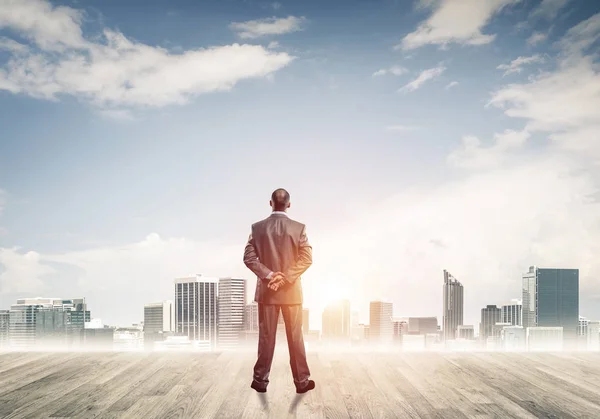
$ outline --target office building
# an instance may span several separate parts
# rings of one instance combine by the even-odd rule
[[[586,340],[587,343],[586,348],[589,351],[600,351],[600,321],[588,321],[588,324]]]
[[[486,308],[481,309],[481,320],[479,330],[479,335],[481,340],[486,341],[488,337],[493,336],[492,330],[493,326],[497,323],[501,322],[501,316],[502,310],[495,305],[487,305]]]
[[[570,347],[575,346],[579,321],[579,269],[571,269],[539,268],[531,265],[528,272],[523,275],[523,324],[524,328],[535,327],[548,327],[553,328],[562,327],[565,344]]]
[[[393,322],[392,318],[393,314],[393,306],[391,302],[377,301],[372,301],[370,304],[370,323],[368,329],[368,339],[373,343],[391,343],[393,340]]]
[[[463,324],[464,303],[463,300],[463,285],[447,271],[444,269],[443,308],[443,328],[444,340],[450,340],[455,339],[457,327]]]
[[[526,335],[527,347],[529,351],[562,351],[564,340],[563,327],[528,327],[526,330]]]
[[[244,329],[244,315],[246,304],[246,280],[239,278],[220,278],[218,290],[218,346],[222,349],[234,349],[238,347],[240,334]]]
[[[86,321],[90,321],[90,313],[86,308],[85,298],[70,299],[48,298],[37,297],[17,299],[17,303],[11,306],[9,314],[9,346],[19,348],[34,348],[37,344],[40,349],[75,349],[81,345],[82,332]]]
[[[347,300],[342,300],[328,304],[322,315],[322,339],[346,339],[350,338],[350,302]]]
[[[437,333],[438,327],[438,322],[436,317],[408,317],[408,329],[407,334],[414,334],[418,335],[433,334]]]
[[[577,335],[580,336],[587,336],[589,322],[588,319],[582,316],[579,316],[578,327]]]
[[[501,332],[500,338],[501,342],[501,348],[506,351],[524,351],[526,348],[526,333],[525,329],[521,326],[510,325],[503,328]]]
[[[175,287],[175,334],[181,336],[188,336],[191,341],[204,341],[209,342],[211,348],[215,348],[217,340],[217,325],[218,313],[217,309],[218,285],[218,278],[205,277],[199,274],[194,276],[175,279],[174,283]]]
[[[0,350],[9,348],[9,334],[10,314],[10,310],[0,310]]]
[[[244,330],[250,332],[258,332],[259,328],[258,304],[258,303],[254,302],[250,302],[252,303],[245,305],[245,317],[244,321],[245,325]]]
[[[144,309],[144,319],[143,323],[144,339],[144,345],[146,349],[153,350],[155,342],[164,340],[169,335],[174,333],[175,326],[174,305],[172,301],[165,301],[161,302],[145,304]]]
[[[153,333],[174,332],[175,326],[174,305],[172,301],[165,301],[161,302],[145,304],[144,309],[144,333]]]
[[[510,303],[506,304],[501,307],[502,312],[500,321],[503,323],[509,323],[514,326],[522,326],[522,300],[518,299],[513,299]]]
[[[309,326],[310,326],[309,319],[309,309],[305,308],[303,308],[302,315],[302,324],[303,334],[307,334],[308,333],[310,329]]]
[[[474,326],[472,325],[459,325],[458,327],[457,325],[456,339],[473,340],[474,338]]]
[[[404,318],[392,318],[393,336],[393,342],[398,344],[402,343],[403,336],[408,334],[408,327],[409,329],[408,319]]]

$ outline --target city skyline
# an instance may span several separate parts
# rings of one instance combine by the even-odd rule
[[[540,268],[536,266],[530,266],[527,271],[522,274],[523,285],[521,298],[514,298],[504,304],[486,304],[480,309],[481,315],[478,322],[468,326],[472,327],[476,331],[476,335],[481,336],[481,326],[486,321],[487,337],[491,332],[491,328],[496,322],[509,324],[515,326],[521,326],[524,322],[528,325],[527,320],[523,320],[523,301],[525,297],[525,284],[530,282],[526,279],[532,276],[532,272],[550,272],[554,271],[577,272],[577,277],[579,269],[549,268]],[[223,283],[237,282],[243,291],[236,291],[239,299],[243,293],[246,298],[240,299],[238,303],[229,304],[229,308],[222,312],[229,316],[230,311],[240,324],[235,327],[241,327],[246,330],[247,323],[246,318],[248,307],[256,304],[253,300],[253,290],[248,288],[248,280],[244,278],[220,277],[210,277],[200,274],[175,279],[176,290],[182,298],[181,290],[177,290],[182,286],[176,284],[188,281],[195,283],[210,283],[215,284],[211,293],[214,305],[210,310],[214,310],[219,318],[219,311],[218,304],[221,294],[220,290]],[[308,306],[304,305],[303,319],[307,319],[310,313],[321,321],[311,323],[312,325],[319,324],[317,328],[310,330],[323,330],[323,320],[328,310],[338,311],[341,304],[346,304],[348,308],[344,309],[347,325],[341,327],[347,329],[350,336],[352,324],[350,318],[358,324],[370,325],[370,319],[373,308],[373,303],[380,303],[387,304],[392,308],[391,319],[409,319],[413,317],[420,317],[411,314],[402,312],[389,301],[384,299],[369,300],[369,310],[361,315],[361,311],[356,309],[356,304],[347,299],[333,299],[320,313]],[[454,332],[450,332],[449,336],[456,336],[456,326],[465,324],[463,307],[464,289],[462,283],[444,268],[443,273],[443,282],[444,294],[455,285],[458,285],[460,290],[456,302],[456,307],[449,311],[450,315],[449,326],[454,327]],[[177,305],[170,300],[172,296],[157,303],[144,303],[141,319],[145,318],[145,312],[149,306],[172,304],[173,329],[178,329],[175,325],[177,321],[175,310]],[[444,316],[447,302],[445,298],[441,305],[442,316],[425,317],[421,318],[437,318],[442,331],[446,330]],[[484,311],[493,309],[494,311],[493,320],[484,320]],[[139,319],[131,323],[122,322],[111,323],[117,327],[127,327],[132,324],[137,324]],[[47,300],[54,300],[51,298],[41,297],[19,299],[23,301],[42,299]],[[447,297],[451,298],[453,294],[449,290]],[[218,327],[212,333],[219,334]],[[581,317],[582,313],[578,311],[577,318]],[[176,293],[174,302],[178,302],[178,298]],[[94,317],[104,319],[102,315]],[[577,308],[579,298],[577,293]],[[552,323],[552,319],[545,322]]]
[[[303,279],[305,300],[318,313],[334,295],[353,301],[362,314],[367,312],[371,300],[387,297],[404,314],[441,317],[438,272],[446,268],[468,285],[464,323],[478,325],[482,306],[514,299],[526,265],[580,267],[581,309],[591,318],[600,318],[600,228],[598,224],[600,179],[597,168],[600,96],[595,46],[600,35],[600,5],[586,0],[468,2],[474,13],[462,13],[461,1],[333,0],[326,9],[318,1],[280,2],[277,9],[255,1],[218,2],[179,0],[150,7],[125,8],[97,0],[82,2],[35,0],[24,13],[20,1],[0,7],[0,228],[0,307],[8,307],[16,298],[39,295],[85,295],[110,323],[139,321],[139,307],[170,293],[169,278],[202,272],[207,275],[248,278],[249,289],[255,285],[240,257],[252,223],[269,215],[268,199],[274,188],[285,187],[291,194],[290,216],[304,223],[314,249],[314,263]],[[256,162],[281,162],[271,170],[256,168]],[[31,16],[30,24],[14,16]]]

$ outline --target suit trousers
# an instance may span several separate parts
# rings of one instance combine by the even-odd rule
[[[266,389],[269,382],[269,377],[275,348],[277,328],[279,313],[281,311],[284,320],[290,358],[290,364],[295,385],[300,387],[306,384],[309,378],[310,373],[306,358],[302,327],[302,304],[286,305],[279,305],[258,303],[259,327],[258,358],[254,368],[254,372],[253,376],[254,382],[261,387]]]

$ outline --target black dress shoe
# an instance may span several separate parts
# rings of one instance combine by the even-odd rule
[[[315,383],[313,380],[309,380],[304,386],[300,387],[296,386],[296,391],[298,394],[302,394],[307,392],[315,388]]]
[[[256,382],[253,381],[251,384],[251,388],[252,388],[258,392],[260,393],[264,393],[267,391],[265,387],[263,387],[259,386]]]

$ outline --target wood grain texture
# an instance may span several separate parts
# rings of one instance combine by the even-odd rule
[[[600,418],[600,353],[427,353],[309,352],[308,357],[313,379],[317,382],[316,389],[303,395],[296,395],[286,347],[278,347],[276,351],[267,394],[258,394],[249,387],[256,355],[255,351],[212,353],[159,352],[149,353],[109,352],[80,353],[0,352],[0,418],[149,418],[164,419],[187,418],[290,418],[307,419],[376,418]]]

